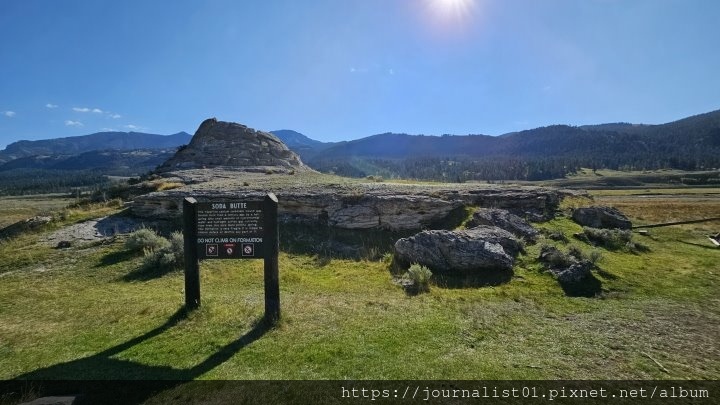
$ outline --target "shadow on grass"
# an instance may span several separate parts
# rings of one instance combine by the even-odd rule
[[[157,266],[141,265],[141,266],[131,271],[118,279],[121,281],[129,282],[138,281],[147,281],[162,277],[173,272],[182,272],[182,270],[172,266]]]
[[[598,296],[602,290],[602,282],[593,275],[589,274],[580,281],[571,283],[565,283],[561,282],[559,283],[566,296],[573,297],[578,297],[593,298]]]
[[[168,366],[155,366],[114,358],[118,354],[161,334],[172,328],[186,318],[185,308],[180,308],[163,324],[137,337],[93,355],[43,368],[18,376],[12,381],[4,382],[16,386],[14,392],[27,392],[29,386],[36,396],[57,396],[81,394],[86,402],[80,403],[140,403],[161,391],[172,388],[199,377],[225,362],[245,347],[264,336],[272,327],[263,317],[256,321],[251,329],[237,339],[221,348],[202,362],[188,369],[179,369]]]
[[[442,288],[455,289],[497,286],[510,282],[514,274],[513,270],[494,270],[480,272],[473,274],[433,274],[432,280],[435,285]]]
[[[99,263],[95,265],[96,268],[110,266],[132,259],[136,257],[137,253],[127,250],[121,250],[114,252],[110,253],[102,257]]]
[[[325,266],[331,259],[379,260],[387,253],[391,253],[395,242],[400,238],[409,236],[417,232],[394,232],[383,230],[355,229],[342,229],[319,225],[305,224],[283,224],[280,236],[280,250],[287,253],[309,255],[318,257],[318,266]]]

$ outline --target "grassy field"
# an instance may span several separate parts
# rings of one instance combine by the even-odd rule
[[[0,229],[18,221],[26,219],[36,215],[48,214],[60,210],[76,200],[68,197],[66,194],[50,195],[47,194],[43,195],[21,196],[0,196]]]
[[[537,182],[525,182],[529,184],[540,184],[552,186],[600,190],[617,189],[650,187],[654,189],[687,187],[687,188],[700,186],[717,189],[720,184],[720,171],[716,170],[692,172],[677,170],[666,169],[647,171],[592,170],[586,168],[564,178]]]
[[[720,379],[720,299],[716,293],[720,284],[720,250],[712,248],[704,235],[720,228],[719,222],[651,229],[649,237],[635,236],[650,252],[638,254],[600,249],[573,240],[571,235],[582,228],[562,216],[539,227],[568,236],[568,244],[544,239],[519,258],[511,282],[490,288],[444,288],[434,285],[429,293],[411,297],[392,281],[388,260],[358,261],[321,258],[309,255],[280,253],[282,320],[278,328],[266,329],[260,322],[263,306],[262,261],[209,261],[201,264],[202,308],[186,316],[183,310],[183,277],[181,272],[149,274],[141,271],[141,258],[123,250],[122,238],[106,244],[91,243],[60,251],[39,243],[40,234],[28,234],[0,244],[0,379],[584,379]],[[688,218],[720,212],[718,194],[664,192],[658,199],[642,197],[657,194],[653,189],[638,196],[636,190],[624,193],[595,191],[596,202],[618,206],[639,223]],[[602,256],[598,263],[603,292],[596,298],[569,298],[536,261],[542,243],[554,244],[565,250],[573,244],[589,254],[596,249]],[[59,221],[40,233],[80,220],[116,212],[118,208],[94,206],[85,211],[66,211]],[[586,200],[568,200],[565,206],[592,204]]]

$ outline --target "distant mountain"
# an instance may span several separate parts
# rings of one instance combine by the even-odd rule
[[[77,171],[93,170],[110,175],[139,175],[154,169],[172,156],[177,147],[188,143],[192,136],[184,132],[166,136],[162,135],[136,132],[101,132],[88,135],[32,141],[25,140],[12,143],[0,152],[0,172],[24,170]]]
[[[32,141],[24,140],[15,142],[7,146],[0,154],[0,160],[7,161],[23,157],[42,155],[65,155],[78,154],[98,150],[116,150],[123,151],[143,149],[161,149],[174,148],[189,143],[192,136],[184,132],[171,135],[163,135],[134,132],[101,132],[88,135]]]
[[[317,170],[355,176],[378,174],[406,177],[445,179],[451,177],[459,180],[492,178],[497,179],[541,179],[562,176],[581,167],[639,170],[665,168],[696,170],[720,167],[720,110],[660,125],[607,124],[578,127],[557,125],[516,132],[496,137],[481,135],[451,136],[431,136],[385,133],[353,141],[337,143],[308,159],[306,163]]]
[[[325,143],[310,138],[298,132],[292,130],[282,129],[284,130],[269,131],[273,134],[279,138],[289,147],[307,147],[314,148],[323,146]]]
[[[40,169],[58,171],[70,171],[93,170],[109,175],[130,176],[140,175],[149,172],[173,156],[177,148],[168,149],[148,149],[128,151],[112,150],[91,151],[77,154],[63,155],[39,155],[23,157],[0,164],[0,172],[24,169]]]
[[[326,143],[312,139],[296,131],[284,129],[284,130],[269,131],[285,143],[290,149],[299,154],[303,161],[309,160],[315,156],[320,152],[336,144],[332,142]]]

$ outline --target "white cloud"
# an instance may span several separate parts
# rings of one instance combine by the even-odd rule
[[[117,132],[117,129],[113,128],[101,128],[101,131],[108,132]]]
[[[85,125],[78,121],[66,120],[65,123],[66,126],[78,127],[82,127]]]
[[[103,111],[101,109],[95,108],[91,110],[93,111],[91,112],[96,113],[103,113]]]
[[[131,124],[128,124],[123,127],[132,131],[140,131],[148,129],[144,127]]]
[[[55,104],[49,103],[45,104],[46,108],[53,109],[60,107],[59,106]]]
[[[7,110],[9,111],[4,111],[3,114],[4,115],[7,117],[13,117],[17,114],[13,111],[11,111]]]
[[[73,111],[80,112],[87,112],[92,111],[89,108],[83,107],[82,108],[76,107],[72,107]]]
[[[122,117],[120,114],[114,113],[109,115],[111,116],[110,117],[114,119],[118,119]]]

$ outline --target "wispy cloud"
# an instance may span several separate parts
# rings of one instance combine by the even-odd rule
[[[55,104],[49,103],[48,102],[45,106],[46,108],[53,109],[58,108],[59,106]]]
[[[89,112],[92,110],[90,108],[82,107],[83,108],[77,107],[72,107],[73,111],[80,112],[84,112],[82,113]]]
[[[127,124],[129,125],[124,125],[124,128],[134,131],[146,130],[147,128],[140,126],[139,126],[132,124]]]
[[[109,115],[110,117],[114,119],[118,119],[122,117],[121,115],[116,113],[113,113]]]
[[[91,112],[96,113],[103,113],[103,111],[101,109],[95,108],[91,110],[93,111]]]
[[[117,129],[113,128],[101,128],[101,131],[108,132],[117,132]]]
[[[6,116],[11,118],[15,116],[17,114],[13,111],[12,111],[6,110],[8,111],[3,111],[3,113],[2,114]]]
[[[66,126],[77,127],[83,127],[84,125],[84,124],[78,121],[66,120],[65,123]]]

